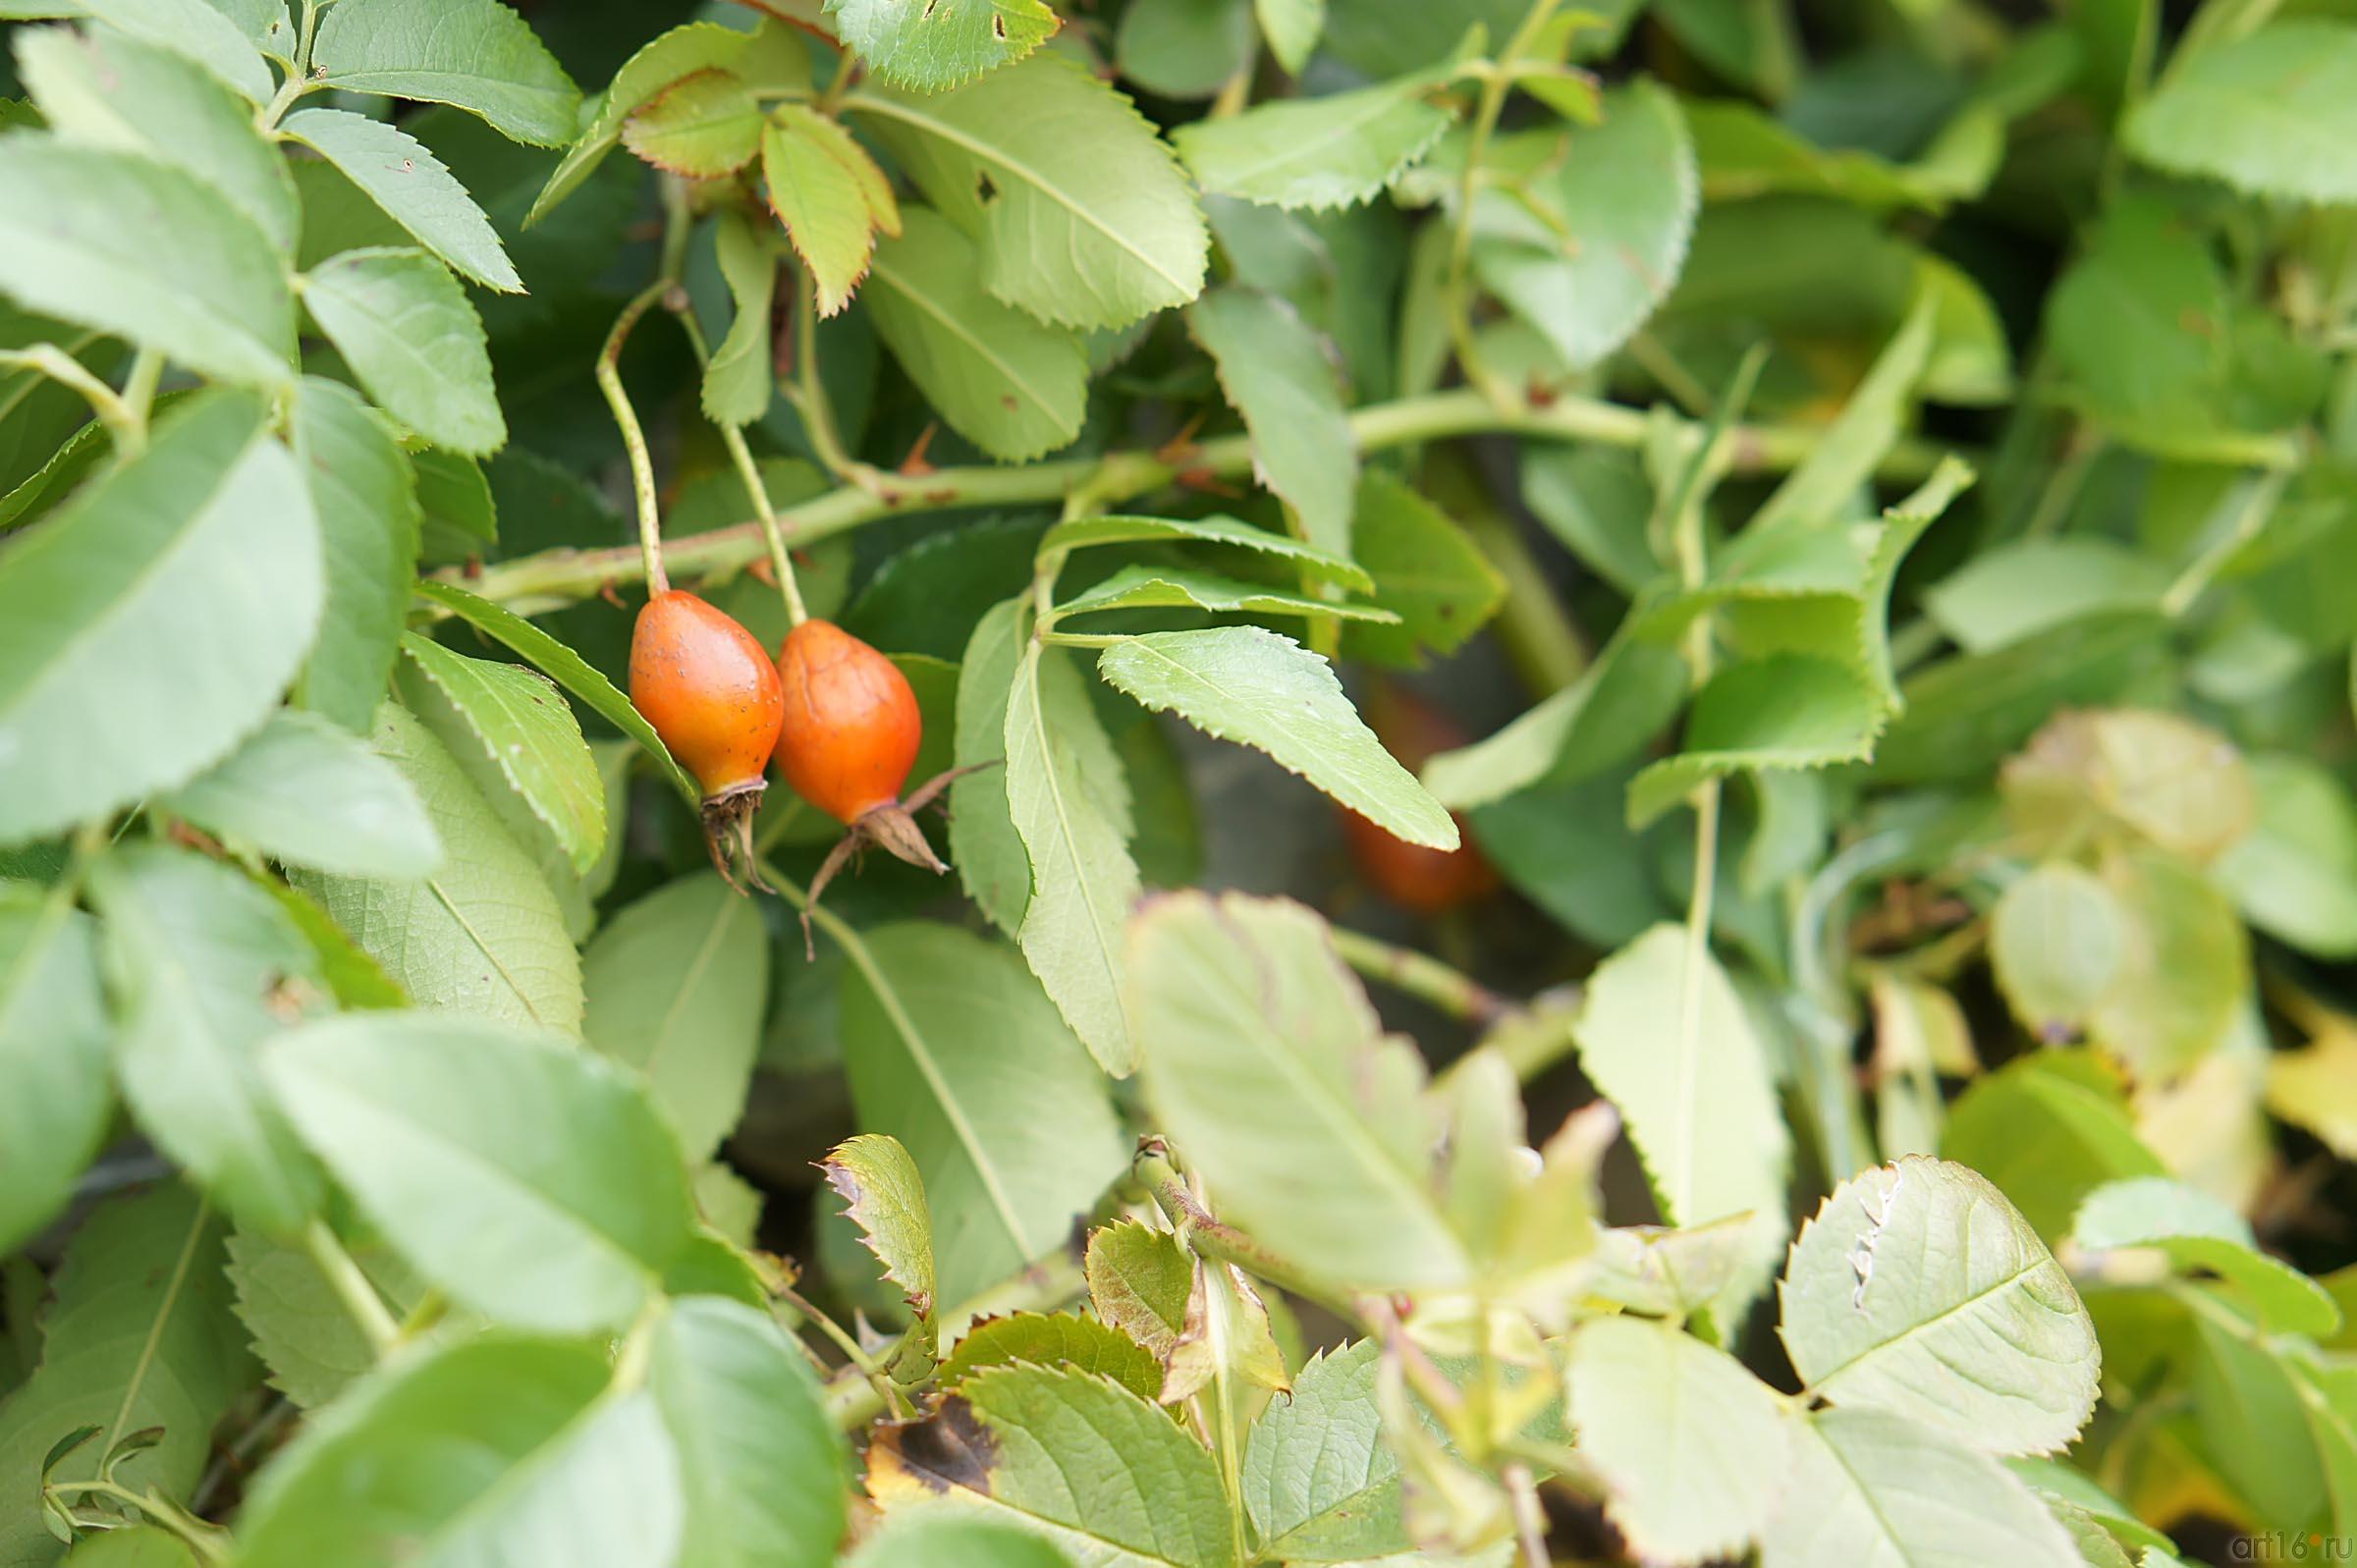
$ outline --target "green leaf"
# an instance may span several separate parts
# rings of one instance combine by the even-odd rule
[[[1096,514],[1062,520],[1049,529],[1038,545],[1041,552],[1150,542],[1196,542],[1239,547],[1296,564],[1304,574],[1361,592],[1372,591],[1374,583],[1364,568],[1345,557],[1298,539],[1223,514],[1181,519],[1126,514]]]
[[[942,1563],[955,1563],[960,1568],[1072,1568],[1069,1556],[1048,1539],[1013,1525],[978,1515],[919,1509],[888,1519],[862,1541],[858,1550],[845,1560],[847,1568],[935,1568]]]
[[[1242,1502],[1269,1554],[1286,1561],[1330,1561],[1344,1558],[1379,1558],[1408,1549],[1410,1542],[1400,1516],[1401,1466],[1384,1436],[1375,1392],[1381,1346],[1369,1338],[1312,1357],[1294,1381],[1291,1399],[1273,1403],[1252,1428],[1241,1472]]]
[[[464,455],[486,455],[506,442],[506,425],[497,401],[479,318],[449,271],[419,250],[373,248],[343,252],[314,268],[302,279],[303,303],[375,402],[433,445]]]
[[[422,515],[422,560],[429,563],[465,564],[487,555],[498,540],[497,503],[481,465],[470,459],[430,447],[411,452],[411,463]]]
[[[960,665],[956,713],[955,763],[976,769],[952,784],[949,834],[952,857],[966,893],[997,927],[1011,937],[1019,931],[1030,896],[1032,874],[1027,850],[1011,815],[1008,772],[1001,764],[1007,755],[1006,723],[1011,694],[1028,640],[1028,602],[1019,596],[995,605],[976,624]]]
[[[134,1491],[155,1487],[164,1496],[186,1500],[207,1463],[211,1433],[257,1377],[221,1272],[223,1223],[186,1187],[166,1181],[137,1194],[105,1200],[77,1227],[52,1277],[55,1292],[42,1319],[40,1365],[0,1405],[0,1488],[17,1501],[0,1511],[0,1562],[38,1568],[63,1555],[33,1507],[44,1456],[56,1440],[81,1427],[94,1427],[101,1436],[59,1463],[53,1481],[94,1479],[103,1453],[123,1433],[161,1426],[164,1441],[124,1461],[114,1479]]]
[[[845,1201],[844,1216],[858,1227],[862,1241],[883,1268],[883,1277],[902,1291],[910,1313],[920,1320],[930,1318],[936,1307],[937,1281],[930,1215],[922,1176],[907,1150],[890,1135],[869,1133],[856,1136],[833,1148],[821,1167],[831,1188]]]
[[[1351,551],[1375,578],[1374,604],[1399,617],[1397,628],[1355,625],[1345,629],[1345,648],[1351,657],[1398,666],[1418,666],[1427,653],[1450,655],[1465,644],[1495,614],[1507,598],[1507,582],[1463,528],[1411,488],[1379,469],[1363,475],[1355,497]]]
[[[595,117],[573,142],[524,216],[523,227],[532,227],[588,177],[617,142],[628,116],[675,81],[703,69],[736,65],[754,35],[718,22],[691,22],[668,29],[637,49],[623,65],[598,102]],[[559,140],[573,138],[570,122]]]
[[[2087,1568],[2070,1537],[2028,1487],[1996,1461],[1932,1428],[1875,1409],[1833,1408],[1791,1423],[1793,1468],[1781,1487],[1781,1503],[1762,1536],[1761,1568],[1811,1568],[1830,1562],[1875,1563],[1890,1568],[1939,1568],[1961,1563],[2004,1563],[2019,1568]]]
[[[707,417],[724,426],[743,426],[764,416],[774,396],[772,312],[780,261],[774,230],[738,210],[719,213],[714,225],[716,261],[730,292],[735,311],[726,335],[715,349],[702,380],[701,404]]]
[[[2310,203],[2357,200],[2357,177],[2348,169],[2344,151],[2357,130],[2357,27],[2324,18],[2295,18],[2272,23],[2231,41],[2191,48],[2183,61],[2173,61],[2160,87],[2133,110],[2124,127],[2125,143],[2143,161],[2174,173],[2215,177],[2244,191]]]
[[[844,1056],[859,1126],[895,1137],[912,1156],[932,1202],[939,1295],[954,1305],[1068,1241],[1075,1217],[1088,1212],[1127,1160],[1129,1147],[1096,1068],[1008,947],[948,926],[911,922],[871,929],[853,951],[841,1002]]]
[[[1214,360],[1226,401],[1241,414],[1251,437],[1255,477],[1292,510],[1304,538],[1331,554],[1350,556],[1353,495],[1357,480],[1356,449],[1345,414],[1340,367],[1329,346],[1286,300],[1230,285],[1206,293],[1187,309],[1189,331]]]
[[[1257,42],[1249,0],[1146,0],[1124,8],[1114,39],[1115,61],[1121,76],[1157,95],[1183,100],[1208,100],[1250,62]]]
[[[1693,150],[1674,98],[1656,83],[1640,81],[1606,95],[1602,125],[1539,133],[1558,148],[1519,189],[1485,188],[1474,200],[1472,263],[1480,281],[1575,366],[1592,365],[1618,349],[1668,296],[1683,265],[1699,202]]]
[[[228,1237],[226,1273],[236,1292],[236,1309],[269,1374],[269,1382],[305,1411],[322,1406],[376,1368],[377,1352],[305,1247],[241,1230]],[[428,1287],[380,1242],[350,1249],[360,1271],[398,1315],[414,1309]]]
[[[2061,709],[2115,700],[2130,683],[2159,664],[2158,618],[2133,614],[2095,618],[2063,626],[1990,654],[1944,659],[1910,677],[1903,688],[1905,706],[1877,747],[1872,775],[1878,782],[1906,783],[1970,780],[1985,784],[1989,768]]]
[[[2066,1274],[2028,1223],[1996,1187],[1968,1166],[1911,1156],[1843,1182],[1800,1230],[1782,1279],[1781,1335],[1796,1370],[1814,1393],[1834,1404],[1878,1407],[1924,1422],[1992,1454],[2051,1452],[2074,1438],[2096,1403],[2100,1356],[2092,1324]]]
[[[1049,322],[1083,328],[1121,326],[1159,309],[1185,303],[1200,292],[1208,258],[1208,231],[1172,154],[1127,99],[1060,55],[1043,54],[933,98],[854,90],[846,106],[862,113],[937,208],[977,242],[979,264],[965,267],[989,295]],[[979,188],[985,177],[994,191],[986,201]]]
[[[476,627],[547,675],[636,742],[690,806],[700,799],[701,789],[682,772],[652,729],[628,698],[605,676],[548,633],[504,607],[443,582],[420,579],[416,586],[417,593]]]
[[[2095,614],[2158,609],[2169,577],[2162,564],[2118,542],[2101,537],[2066,536],[2018,540],[1978,555],[1925,593],[1924,608],[1944,632],[1968,652],[1985,653]]]
[[[953,224],[923,207],[903,210],[904,234],[877,246],[864,298],[878,334],[950,427],[1002,460],[1025,460],[1071,442],[1086,412],[1086,355],[1071,334],[1041,323],[982,292],[973,247]]]
[[[887,1512],[938,1498],[1017,1525],[1055,1541],[1086,1540],[1094,1561],[1108,1568],[1233,1568],[1237,1561],[1218,1470],[1208,1450],[1154,1405],[1110,1380],[1073,1370],[1013,1365],[977,1373],[924,1422],[880,1428],[868,1453],[867,1487]]]
[[[1352,622],[1389,622],[1397,619],[1390,611],[1333,602],[1267,585],[1243,581],[1189,568],[1134,564],[1120,568],[1080,593],[1054,607],[1055,618],[1125,609],[1191,608],[1211,613],[1327,617]]]
[[[409,1262],[457,1300],[495,1321],[567,1333],[625,1326],[657,1288],[661,1270],[685,1246],[694,1222],[677,1139],[642,1087],[627,1072],[557,1038],[471,1018],[411,1012],[359,1014],[314,1023],[282,1037],[263,1054],[263,1074],[298,1128],[366,1216]]]
[[[413,583],[421,519],[411,465],[378,416],[355,392],[339,383],[306,377],[297,402],[293,423],[293,447],[318,521],[326,579],[320,632],[296,687],[296,700],[355,733],[366,734],[387,686]]]
[[[684,1530],[684,1476],[652,1395],[645,1390],[607,1396],[611,1370],[603,1344],[498,1333],[453,1342],[399,1363],[360,1385],[276,1456],[257,1479],[241,1513],[239,1562],[257,1568],[295,1568],[332,1561],[355,1568],[389,1568],[404,1561],[558,1562],[608,1568],[673,1560]]]
[[[1488,738],[1433,758],[1424,771],[1424,783],[1444,805],[1463,809],[1497,803],[1542,781],[1570,782],[1609,770],[1637,751],[1673,717],[1687,690],[1689,676],[1683,661],[1668,648],[1617,635],[1576,682],[1546,698]]]
[[[317,1211],[323,1191],[318,1171],[266,1093],[257,1065],[257,1050],[317,997],[315,961],[307,945],[260,888],[229,867],[178,848],[145,844],[109,855],[93,873],[93,893],[107,923],[109,953],[127,1012],[116,1054],[125,1094],[142,1128],[243,1223],[279,1234],[297,1229]]]
[[[421,244],[466,277],[499,292],[521,293],[524,287],[489,220],[461,184],[425,145],[392,125],[342,109],[301,109],[286,117],[281,134],[321,154]]]
[[[192,400],[157,432],[145,451],[83,487],[65,510],[0,557],[0,842],[39,837],[183,782],[224,755],[273,708],[317,629],[321,589],[317,533],[293,461],[283,447],[258,437],[258,407],[246,397],[223,393]],[[97,711],[110,716],[104,727],[85,723]],[[69,748],[55,742],[69,732],[81,737]]]
[[[1084,678],[1064,652],[1032,640],[1020,654],[1007,707],[1004,734],[1009,814],[1031,866],[1031,887],[1016,938],[1026,960],[1065,1019],[1106,1072],[1125,1077],[1137,1062],[1133,1029],[1121,993],[1120,950],[1124,926],[1140,892],[1140,880],[1126,844],[1133,827],[1126,778],[1093,706]]]
[[[1238,114],[1191,121],[1173,135],[1179,152],[1206,191],[1288,208],[1337,208],[1370,200],[1430,151],[1452,123],[1452,113],[1429,98],[1453,73],[1453,67],[1437,67],[1358,89],[1315,97],[1284,98],[1256,105]]]
[[[113,1113],[109,1023],[100,989],[95,925],[88,917],[21,887],[0,884],[0,1076],[12,1089],[0,1102],[0,1254],[13,1254],[64,1209],[84,1166],[97,1152]]]
[[[2341,1325],[2341,1310],[2325,1288],[2290,1266],[2260,1251],[2249,1222],[2235,1210],[2205,1192],[2165,1177],[2144,1177],[2110,1183],[2091,1193],[2079,1210],[2071,1239],[2083,1250],[2099,1252],[2121,1248],[2158,1248],[2180,1270],[2207,1270],[2238,1286],[2274,1328],[2323,1340]]]
[[[1328,662],[1283,636],[1258,627],[1235,626],[1133,636],[1103,651],[1098,666],[1101,676],[1151,710],[1175,712],[1209,734],[1258,748],[1340,802],[1407,842],[1445,850],[1456,848],[1460,836],[1447,812],[1381,745],[1352,710]]]
[[[2229,847],[2212,867],[2212,875],[2255,926],[2313,955],[2337,958],[2357,954],[2357,802],[2337,777],[2306,757],[2278,754],[2250,757],[2247,771],[2256,795],[2256,820],[2250,832]]]
[[[2239,428],[2226,393],[2233,359],[2228,325],[2233,306],[2224,277],[2207,239],[2161,200],[2129,198],[2111,205],[2076,262],[2046,297],[2046,340],[2058,395],[2120,441],[2149,452],[2205,460],[2233,461],[2252,455],[2251,436]]]
[[[1979,194],[1977,190],[1958,191],[1937,164],[1903,166],[1862,147],[1822,146],[1768,112],[1740,100],[1688,98],[1680,104],[1696,147],[1703,194],[1710,201],[1735,201],[1781,193],[1830,196],[1877,211],[1914,207],[1937,213],[1957,196]]]
[[[1288,75],[1299,77],[1317,44],[1325,21],[1326,0],[1253,0],[1257,17],[1274,58]]]
[[[1980,1170],[2000,1187],[2048,1241],[2059,1243],[2085,1196],[2114,1178],[2165,1174],[2163,1162],[2140,1143],[2114,1081],[2084,1054],[2050,1052],[2019,1059],[1973,1084],[1953,1107],[1940,1146],[1944,1156]]]
[[[1678,804],[1706,781],[1752,769],[1812,769],[1867,757],[1885,717],[1872,687],[1849,666],[1810,655],[1781,653],[1727,665],[1695,694],[1680,753],[1646,767],[1630,782],[1626,820],[1638,829]]]
[[[1743,536],[1753,549],[1791,529],[1825,525],[1846,515],[1854,497],[1904,430],[1914,392],[1930,356],[1935,311],[1930,297],[1919,297],[1824,435],[1754,515]]]
[[[82,0],[61,9],[85,15],[142,40],[194,61],[253,103],[260,104],[272,95],[271,74],[253,45],[221,7],[201,0]]]
[[[1653,1562],[1691,1563],[1736,1555],[1754,1539],[1782,1492],[1787,1422],[1777,1395],[1732,1357],[1669,1325],[1628,1317],[1605,1317],[1585,1325],[1570,1337],[1564,1376],[1580,1446],[1608,1489],[1607,1513],[1636,1555]]]
[[[688,1160],[707,1159],[739,1120],[757,1052],[768,986],[769,940],[758,906],[712,875],[699,872],[680,879],[623,908],[604,924],[583,954],[584,1039],[595,1051],[637,1069],[679,1131]]]
[[[1465,1250],[1440,1209],[1431,1185],[1431,1126],[1421,1101],[1424,1073],[1410,1047],[1385,1034],[1357,982],[1333,951],[1324,924],[1304,908],[1282,901],[1182,893],[1159,899],[1133,921],[1125,957],[1129,1005],[1138,1027],[1146,1097],[1155,1120],[1206,1181],[1214,1210],[1304,1271],[1350,1288],[1444,1286],[1461,1281],[1469,1268]]]
[[[137,154],[61,144],[39,136],[14,135],[0,141],[0,290],[27,308],[130,339],[211,377],[276,390],[292,386],[295,314],[286,265],[262,231],[210,187]]]
[[[1121,1219],[1090,1233],[1084,1263],[1091,1304],[1099,1320],[1116,1328],[1163,1361],[1183,1331],[1194,1268],[1192,1258],[1173,1233],[1155,1230],[1135,1219]]]
[[[1994,974],[2013,1012],[2035,1036],[2052,1043],[2082,1031],[2104,995],[2115,986],[2123,969],[2130,922],[2115,893],[2103,880],[2071,863],[2056,861],[2037,866],[2010,885],[1990,915],[1989,946]]]
[[[446,853],[441,870],[425,880],[382,881],[301,874],[295,877],[417,1003],[572,1032],[578,1030],[583,1008],[579,961],[553,893],[525,852],[509,834],[454,756],[411,714],[388,702],[379,713],[373,744],[406,776],[423,802]]]
[[[16,35],[19,73],[51,128],[67,140],[147,156],[215,186],[257,225],[280,251],[293,250],[299,223],[295,189],[280,155],[255,130],[252,106],[189,59],[118,31],[82,33],[62,28],[27,28]]]
[[[399,680],[406,703],[427,721],[454,753],[489,766],[554,838],[576,873],[585,873],[603,852],[608,836],[603,785],[576,717],[548,677],[521,665],[465,657],[414,633],[404,633]],[[468,755],[459,749],[471,744],[480,754]]]
[[[313,951],[323,980],[342,1006],[353,1009],[399,1008],[409,1006],[409,998],[386,974],[378,960],[360,948],[310,894],[257,871],[249,874],[278,904]]]
[[[1674,1228],[1648,1225],[1616,1227],[1600,1231],[1598,1251],[1584,1288],[1599,1300],[1617,1303],[1630,1311],[1667,1317],[1686,1317],[1703,1310],[1736,1286],[1752,1248],[1748,1217],[1740,1216],[1699,1226]]]
[[[938,1386],[953,1391],[962,1380],[990,1367],[1016,1364],[1069,1368],[1106,1378],[1150,1400],[1163,1395],[1164,1371],[1155,1354],[1117,1328],[1098,1320],[1068,1313],[1019,1312],[981,1320],[968,1329],[939,1368]]]
[[[164,808],[229,840],[253,846],[275,859],[324,872],[391,879],[425,877],[442,864],[441,845],[409,782],[362,742],[315,716],[281,709],[233,755],[168,796]]]
[[[1620,1112],[1666,1222],[1691,1227],[1748,1214],[1752,1268],[1743,1271],[1733,1295],[1740,1300],[1785,1232],[1784,1187],[1789,1158],[1788,1138],[1771,1087],[1765,1048],[1721,966],[1680,925],[1658,924],[1597,968],[1573,1028],[1583,1070]]]
[[[512,139],[542,146],[562,145],[574,138],[579,92],[521,17],[497,0],[341,0],[321,18],[312,51],[314,76],[329,87],[449,104],[475,114]]]
[[[825,12],[834,22],[837,34],[874,73],[897,85],[925,93],[955,87],[976,77],[1024,58],[1059,28],[1059,19],[1043,0],[941,0],[925,7],[913,7],[896,0],[826,0]]]
[[[679,1457],[686,1522],[678,1560],[684,1563],[738,1563],[749,1568],[826,1568],[845,1530],[845,1453],[801,1346],[767,1314],[734,1301],[706,1296],[676,1301],[656,1329],[649,1364],[649,1386]]]

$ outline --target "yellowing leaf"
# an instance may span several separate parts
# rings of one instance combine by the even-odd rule
[[[705,69],[678,80],[630,114],[620,132],[624,143],[644,161],[669,172],[694,178],[713,178],[735,171],[750,159],[763,137],[759,108],[742,80],[723,69]]]
[[[911,1311],[921,1319],[932,1314],[936,1290],[930,1220],[922,1177],[907,1151],[895,1138],[880,1134],[861,1134],[834,1148],[823,1164],[828,1182],[846,1202],[846,1214],[861,1230],[864,1243],[884,1266],[886,1278],[901,1287]]]
[[[887,181],[871,159],[839,124],[795,103],[780,106],[761,138],[762,165],[771,204],[814,281],[818,313],[826,317],[840,312],[868,271],[877,228],[897,237],[902,223]]]

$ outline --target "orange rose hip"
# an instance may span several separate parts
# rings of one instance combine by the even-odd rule
[[[753,870],[749,823],[765,788],[764,770],[777,741],[784,706],[778,672],[759,642],[731,617],[687,591],[667,589],[654,595],[640,611],[633,629],[629,684],[633,704],[703,791],[702,814],[708,848],[725,879],[738,884],[723,843],[734,847],[749,881],[762,886]]]
[[[849,826],[879,806],[896,804],[921,742],[921,719],[913,691],[902,672],[874,648],[828,622],[809,619],[794,628],[782,644],[775,671],[783,689],[782,719],[774,755],[783,778],[805,799]]]
[[[830,622],[811,619],[795,626],[781,646],[776,670],[783,689],[783,721],[778,732],[775,759],[780,772],[799,795],[850,828],[809,884],[809,906],[851,855],[871,842],[911,864],[941,873],[949,868],[937,857],[911,815],[938,795],[963,769],[949,769],[903,798],[901,792],[922,742],[922,717],[912,689],[901,671],[873,647]],[[808,948],[810,920],[806,904],[801,918]]]

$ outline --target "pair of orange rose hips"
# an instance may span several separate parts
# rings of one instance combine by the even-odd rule
[[[944,870],[909,813],[936,795],[951,776],[931,781],[904,802],[900,794],[921,741],[921,718],[912,689],[902,672],[870,645],[823,620],[806,620],[790,630],[774,660],[739,622],[688,591],[672,589],[655,594],[637,616],[629,674],[631,701],[701,788],[705,835],[716,865],[734,884],[727,845],[758,887],[749,828],[771,762],[798,795],[850,828],[812,883],[811,900],[855,848],[871,842],[915,865]]]

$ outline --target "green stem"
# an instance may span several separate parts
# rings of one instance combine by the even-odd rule
[[[1018,466],[947,468],[919,476],[867,471],[868,486],[848,485],[778,514],[779,524],[789,544],[803,546],[887,517],[947,510],[1053,503],[1084,483],[1106,504],[1125,502],[1175,484],[1182,466],[1141,451],[1060,459]],[[1517,402],[1501,409],[1470,389],[1455,389],[1362,407],[1349,416],[1354,442],[1362,453],[1461,436],[1508,434],[1634,448],[1644,442],[1651,417],[1641,409],[1598,400],[1560,397],[1543,406]],[[447,568],[444,578],[525,615],[556,609],[646,573],[644,552],[628,546],[595,551],[562,547],[483,567],[472,578]],[[1823,436],[1819,427],[1732,426],[1726,433],[1726,460],[1732,473],[1775,473],[1796,465]],[[708,573],[741,568],[765,549],[759,522],[751,520],[672,542],[666,558],[685,571]],[[1216,477],[1245,474],[1253,462],[1248,438],[1239,434],[1205,442],[1185,456],[1184,470]],[[1947,450],[1910,438],[1893,444],[1877,472],[1893,485],[1921,482]],[[1690,440],[1701,440],[1700,428],[1689,426]]]
[[[225,1547],[227,1533],[189,1513],[156,1494],[135,1492],[115,1482],[100,1480],[49,1484],[43,1490],[57,1497],[88,1495],[105,1496],[146,1515],[179,1539],[207,1564],[226,1564],[230,1558]]]
[[[788,611],[790,625],[799,625],[809,618],[774,506],[740,428],[716,419],[715,425],[756,514],[774,575]],[[708,367],[711,353],[688,301],[675,295],[674,312],[701,367]]]
[[[1469,270],[1473,218],[1486,154],[1511,83],[1511,72],[1499,68],[1483,75],[1470,129],[1452,233],[1446,291],[1451,332],[1465,378],[1490,401],[1503,406],[1511,401],[1511,394],[1495,380],[1481,360],[1472,325]],[[1508,64],[1525,51],[1560,0],[1535,0],[1498,59]]]
[[[1492,1025],[1513,1011],[1513,1004],[1460,971],[1421,951],[1335,926],[1330,933],[1338,956],[1364,977],[1420,1000],[1448,1015],[1478,1026]]]
[[[164,364],[164,355],[152,348],[141,348],[136,353],[122,393],[122,400],[141,430],[146,429],[151,412],[154,396]]]
[[[143,407],[136,407],[99,377],[54,343],[42,342],[18,350],[0,350],[0,367],[22,367],[44,375],[82,396],[107,430],[118,452],[128,457],[143,449],[146,431]]]
[[[855,460],[845,448],[835,424],[831,405],[819,369],[816,341],[818,319],[815,301],[815,281],[805,267],[797,274],[795,336],[796,377],[789,394],[802,420],[805,434],[822,467],[837,479],[869,490],[878,480],[870,466]]]
[[[303,0],[298,39],[291,70],[261,113],[258,123],[264,135],[274,135],[287,110],[304,95],[321,88],[323,84],[312,78],[312,52],[320,0]]]
[[[595,379],[621,432],[630,463],[638,530],[642,574],[653,597],[668,591],[670,585],[662,555],[659,513],[651,458],[641,424],[619,376],[619,357],[629,334],[645,312],[666,295],[672,286],[670,277],[660,277],[623,306],[602,348],[595,366]]]
[[[1502,1476],[1507,1490],[1525,1568],[1551,1568],[1552,1560],[1546,1541],[1548,1523],[1532,1470],[1528,1464],[1516,1461],[1506,1466]]]
[[[2256,477],[2229,529],[2200,553],[2163,594],[2159,608],[2171,619],[2182,615],[2193,605],[2220,569],[2255,536],[2273,514],[2277,501],[2292,476],[2288,471],[2275,470]]]
[[[302,1232],[305,1249],[376,1354],[381,1357],[399,1342],[403,1331],[380,1296],[323,1219],[312,1219]]]
[[[1302,1274],[1292,1263],[1270,1251],[1248,1234],[1213,1217],[1199,1202],[1165,1155],[1148,1150],[1139,1154],[1132,1170],[1197,1255],[1232,1265],[1299,1296],[1346,1316],[1353,1316],[1349,1300]]]

